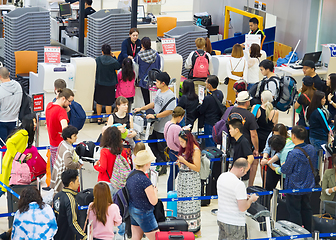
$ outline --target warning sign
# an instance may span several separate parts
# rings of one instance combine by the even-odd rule
[[[46,46],[44,48],[44,62],[47,63],[60,63],[61,55],[60,51],[60,47]]]
[[[176,54],[176,49],[175,38],[164,38],[166,39],[161,39],[162,43],[163,54]]]

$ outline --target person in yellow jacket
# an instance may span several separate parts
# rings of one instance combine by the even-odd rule
[[[7,149],[2,161],[2,172],[0,175],[0,181],[8,186],[9,182],[10,174],[11,172],[13,159],[17,152],[23,153],[27,147],[31,146],[34,140],[34,136],[36,127],[36,118],[35,114],[30,114],[23,117],[22,124],[9,135],[6,141],[6,145]],[[1,187],[0,196],[2,196],[6,192],[5,188]],[[32,156],[27,155],[27,160]]]

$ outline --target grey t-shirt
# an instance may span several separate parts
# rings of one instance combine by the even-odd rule
[[[19,111],[21,106],[22,96],[22,89],[19,83],[13,80],[10,80],[12,81],[1,83],[0,86],[0,122],[14,122],[18,120]]]
[[[163,93],[162,94],[160,89],[159,89],[154,100],[154,110],[157,115],[171,98],[175,97],[174,93],[170,90],[170,89]],[[154,126],[154,130],[158,132],[163,133],[165,124],[170,120],[171,120],[172,116],[170,115],[168,116],[163,118],[159,118],[157,122],[155,122]],[[165,110],[169,110],[173,111],[176,106],[176,102],[177,101],[173,100],[168,105]]]

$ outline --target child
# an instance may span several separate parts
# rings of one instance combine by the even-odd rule
[[[231,116],[231,120],[229,122],[229,132],[231,136],[232,137],[236,140],[233,147],[233,152],[234,150],[233,157],[233,162],[242,157],[248,160],[249,169],[254,160],[252,149],[250,144],[248,140],[242,135],[243,125],[241,119],[233,118],[235,116]],[[246,175],[242,177],[242,180],[247,186],[249,177],[249,173],[248,171]]]
[[[116,86],[116,99],[120,96],[127,98],[128,102],[128,112],[130,112],[132,103],[133,103],[135,94],[135,83],[134,85],[135,78],[135,74],[133,68],[133,63],[131,59],[129,58],[125,58],[122,63],[122,70],[118,72],[117,79],[118,77],[118,82]]]

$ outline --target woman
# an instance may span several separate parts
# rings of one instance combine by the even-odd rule
[[[191,124],[191,130],[193,127],[193,125],[197,117],[197,106],[199,105],[199,101],[198,96],[195,91],[195,86],[193,81],[189,79],[188,79],[183,82],[182,87],[182,96],[179,98],[178,105],[184,109],[186,113],[186,116],[185,125],[187,125]]]
[[[134,59],[136,55],[137,55],[141,48],[141,44],[139,39],[138,38],[139,34],[139,30],[136,28],[131,28],[129,32],[129,38],[125,39],[122,43],[121,51],[118,57],[118,61],[121,65],[123,61],[126,58]]]
[[[121,154],[126,160],[127,158],[126,154],[123,151],[123,147],[122,143],[121,134],[117,127],[108,127],[103,133],[100,145],[102,148],[100,154],[100,159],[95,163],[94,168],[98,172],[98,182],[104,182],[108,184],[110,188],[112,196],[116,193],[118,189],[115,189],[112,185],[110,179],[112,176],[114,165],[117,155]]]
[[[136,56],[134,60],[139,66],[138,81],[139,79],[138,85],[141,89],[145,105],[147,105],[151,102],[150,99],[149,87],[146,81],[145,80],[147,76],[149,71],[154,68],[156,69],[160,69],[161,67],[161,61],[160,56],[155,50],[151,48],[151,42],[150,38],[146,37],[145,37],[141,39],[141,50]]]
[[[235,44],[233,47],[231,57],[229,61],[229,63],[227,63],[227,72],[229,80],[228,87],[227,97],[227,101],[232,101],[230,102],[234,104],[236,96],[235,93],[233,89],[234,83],[242,78],[247,79],[248,68],[244,55],[242,46],[239,44]],[[229,106],[227,103],[227,107]]]
[[[172,119],[165,124],[164,131],[164,137],[167,143],[167,145],[169,149],[169,160],[174,163],[177,159],[178,153],[180,146],[179,138],[178,136],[180,132],[182,129],[179,125],[179,124],[182,120],[184,117],[185,111],[182,107],[178,106],[173,110],[172,117]],[[175,179],[178,173],[178,169],[177,165],[170,165],[170,172],[167,185],[167,192],[171,191],[175,188],[173,188],[173,179]],[[175,175],[173,175],[173,168],[175,168]]]
[[[18,209],[15,214],[13,223],[11,239],[13,240],[28,239],[36,239],[48,240],[52,239],[56,233],[57,229],[57,224],[55,216],[53,211],[51,207],[43,202],[42,198],[38,190],[34,186],[30,186],[23,189],[20,195],[20,199],[18,203]]]
[[[264,149],[265,147],[266,141],[274,126],[274,125],[278,123],[278,121],[279,111],[273,108],[273,103],[272,105],[273,100],[272,93],[267,90],[262,92],[261,96],[261,100],[262,104],[261,105],[257,104],[252,107],[251,112],[256,116],[258,125],[259,127],[257,130],[259,141],[259,149]]]
[[[93,230],[93,239],[97,239],[103,240],[114,239],[114,235],[113,226],[119,226],[122,222],[122,218],[120,215],[120,211],[118,206],[115,203],[114,205],[112,200],[109,186],[106,183],[100,182],[95,185],[93,190],[94,200],[89,205],[88,210],[88,214],[87,212],[89,222],[94,221],[92,222]]]
[[[96,73],[96,78],[94,96],[94,100],[97,102],[96,107],[97,115],[101,115],[103,104],[106,108],[106,114],[111,114],[113,104],[115,100],[115,86],[118,82],[116,72],[121,66],[114,56],[111,52],[111,46],[105,43],[102,47],[102,56],[96,57],[96,66],[97,64]],[[102,124],[103,120],[100,118],[98,118],[98,125]]]
[[[328,89],[327,88],[328,104],[328,109],[330,113],[330,120],[334,120],[334,118],[336,114],[336,77],[336,73],[331,73],[328,77],[326,82]]]
[[[211,56],[216,55],[215,51],[212,50],[212,46],[211,43],[210,38],[206,37],[205,40],[205,51],[211,55]]]
[[[299,121],[298,119],[297,125],[301,125],[302,126],[307,127],[305,120],[305,112],[307,107],[310,103],[316,90],[314,86],[314,82],[313,78],[309,76],[305,76],[302,80],[302,87],[299,91],[300,93],[298,98],[296,102],[295,103],[294,107],[299,115]]]
[[[29,114],[24,117],[21,125],[10,134],[7,138],[6,143],[7,151],[6,151],[2,161],[2,172],[0,176],[0,181],[8,186],[9,182],[9,179],[12,167],[12,163],[16,153],[23,153],[27,147],[27,146],[31,146],[33,142],[37,123],[35,114]],[[6,189],[2,187],[0,191],[0,196],[6,192]],[[26,160],[30,159],[31,155],[27,155]]]
[[[326,201],[324,200],[331,201],[336,201],[336,154],[333,154],[332,157],[333,168],[329,169],[326,170],[323,176],[322,183],[321,201]]]
[[[149,240],[155,240],[155,233],[159,231],[157,222],[153,213],[154,207],[158,203],[157,191],[156,187],[154,187],[149,179],[145,174],[149,169],[152,161],[156,160],[155,159],[152,154],[148,153],[146,150],[138,151],[134,161],[136,168],[135,172],[131,172],[129,177],[127,180],[127,184],[126,186],[129,192],[129,211],[131,219],[132,240],[141,240],[144,233]]]
[[[286,142],[287,148],[285,147],[286,149],[292,149],[294,148],[294,144],[292,142],[287,130],[286,126],[280,123],[277,123],[273,128],[267,139],[265,147],[263,153],[263,157],[261,161],[261,166],[263,166],[269,163],[274,163],[280,165],[280,153],[276,153],[273,149],[272,150],[269,144],[269,139],[274,135],[278,135],[282,136],[286,138]],[[277,185],[280,179],[280,175],[276,174],[276,172],[271,169],[272,168],[267,167],[266,178],[265,189],[268,191],[272,191]]]
[[[187,197],[200,196],[201,192],[201,182],[199,173],[201,165],[201,152],[198,144],[196,140],[189,130],[182,130],[179,134],[180,148],[177,163],[180,169],[178,175],[178,183],[177,187],[178,197]],[[194,233],[197,237],[201,235],[201,200],[195,201],[177,201],[177,216],[185,219],[188,223],[188,230]]]
[[[192,52],[191,52],[185,62],[185,67],[186,69],[190,69],[188,76],[188,79],[199,78],[201,78],[206,79],[208,75],[211,75],[213,71],[212,60],[211,62],[211,57],[210,53],[206,52],[205,49],[205,39],[203,38],[197,38],[195,41],[196,47],[198,49]],[[205,53],[205,58],[207,59],[208,63],[208,71],[207,76],[201,77],[198,76],[194,74],[194,69],[196,61],[196,58],[203,56],[204,56]]]
[[[247,89],[249,90],[255,83],[259,82],[259,73],[260,71],[259,66],[261,54],[260,51],[260,47],[258,44],[254,43],[253,43],[250,48],[249,51],[249,55],[250,57],[247,62],[248,67],[248,71],[247,80],[248,85]]]
[[[127,98],[128,102],[128,112],[132,111],[131,110],[131,106],[134,100],[135,92],[135,83],[134,85],[135,79],[135,74],[133,68],[133,63],[131,59],[129,58],[125,58],[122,63],[122,70],[118,72],[117,79],[118,77],[118,82],[116,86],[116,99],[120,96]]]
[[[328,143],[328,135],[331,129],[323,119],[329,119],[329,111],[324,107],[326,100],[325,93],[321,91],[316,90],[310,104],[309,105],[306,112],[306,123],[309,127],[309,140],[311,144],[315,147],[316,152],[323,148],[320,146]],[[315,166],[316,169],[319,166]]]

